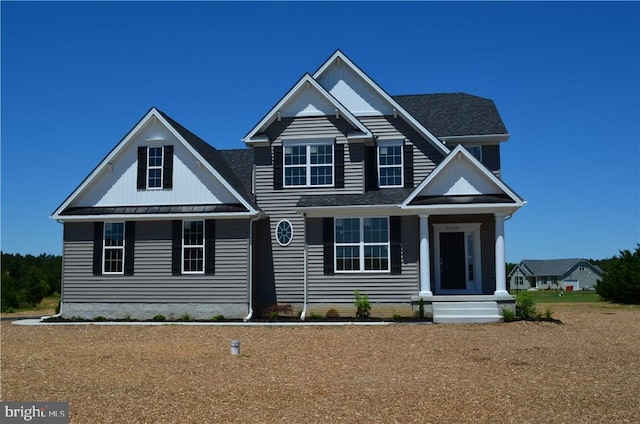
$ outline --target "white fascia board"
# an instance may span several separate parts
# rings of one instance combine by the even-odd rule
[[[453,142],[465,144],[465,143],[470,144],[476,143],[481,144],[498,144],[501,142],[505,142],[509,140],[510,134],[476,135],[442,136],[441,139],[445,144],[448,143]]]
[[[417,131],[423,135],[439,150],[444,154],[448,154],[449,150],[440,140],[421,124],[389,95],[341,51],[337,50],[314,74],[312,78],[316,79],[332,65],[335,60],[339,59],[350,67],[368,84],[395,109],[397,110],[399,115],[404,119]]]
[[[161,221],[183,219],[195,220],[200,219],[232,219],[245,218],[249,219],[258,216],[262,216],[258,213],[246,212],[238,212],[234,213],[221,213],[199,214],[129,214],[95,215],[67,215],[55,217],[51,216],[50,218],[55,219],[60,222],[106,221],[122,221],[126,220],[137,221]]]
[[[225,188],[246,208],[253,214],[257,214],[259,212],[255,209],[221,176],[215,168],[214,168],[181,136],[179,132],[174,129],[162,116],[158,116],[158,118],[169,130],[184,146],[189,152],[193,154],[196,158],[214,177],[220,181]]]
[[[405,200],[402,204],[402,208],[410,208],[409,203],[432,181],[446,168],[448,163],[455,159],[458,154],[462,154],[481,172],[495,184],[506,194],[513,200],[518,208],[523,206],[526,202],[523,200],[505,184],[491,172],[466,150],[462,145],[458,145],[435,170],[431,172]]]
[[[86,187],[92,183],[102,171],[122,149],[137,132],[154,116],[159,119],[161,119],[161,115],[155,107],[152,107],[149,111],[125,136],[107,155],[99,164],[67,198],[54,212],[50,217],[54,219],[60,219],[60,213],[72,203]]]
[[[251,145],[255,142],[263,142],[263,135],[256,139],[253,137],[261,132],[276,119],[277,112],[300,90],[304,88],[304,84],[307,83],[314,87],[317,91],[339,110],[340,114],[353,126],[358,129],[368,137],[373,137],[368,128],[361,123],[356,117],[328,92],[309,74],[305,73],[303,76],[264,117],[242,140],[245,143]]]
[[[503,205],[494,203],[477,203],[475,204],[449,205],[411,205],[403,208],[404,210],[411,211],[415,213],[424,213],[438,215],[451,215],[474,214],[490,214],[501,213],[510,216],[520,209],[522,205],[506,204]]]

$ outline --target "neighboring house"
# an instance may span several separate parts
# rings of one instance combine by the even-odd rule
[[[250,318],[264,308],[276,304],[290,304],[305,316],[311,313],[353,315],[353,290],[369,295],[375,316],[415,312],[422,297],[426,313],[438,321],[454,306],[478,308],[450,319],[468,320],[461,315],[475,315],[479,321],[499,320],[498,307],[513,307],[513,298],[506,292],[504,222],[525,203],[500,177],[500,144],[510,138],[492,100],[461,93],[424,95],[390,96],[340,51],[336,51],[313,75],[305,74],[243,138],[248,150],[216,150],[162,112],[153,107],[51,216],[64,224],[62,315],[148,318],[158,314],[174,318],[186,313],[205,320],[219,313],[229,318]]]
[[[510,290],[545,289],[584,290],[593,290],[598,281],[602,280],[603,274],[603,270],[596,265],[590,264],[586,259],[572,259],[540,260],[523,260],[508,274]]]

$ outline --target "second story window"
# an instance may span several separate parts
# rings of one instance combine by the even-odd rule
[[[465,147],[471,154],[473,156],[479,161],[482,162],[482,146],[478,145],[472,145],[470,146],[465,146]]]
[[[138,146],[137,177],[136,186],[138,190],[148,190],[171,189],[173,185],[173,145],[166,145],[164,146]]]
[[[147,170],[148,174],[147,181],[147,188],[162,188],[163,166],[163,147],[148,147],[148,165]]]
[[[332,143],[311,143],[307,144],[289,144],[284,146],[284,187],[332,186],[334,182],[334,158],[333,149],[334,147]]]
[[[379,187],[403,187],[403,141],[391,141],[389,142],[380,142],[378,146],[378,163]]]

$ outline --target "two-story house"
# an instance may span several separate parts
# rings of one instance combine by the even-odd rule
[[[153,107],[51,216],[64,224],[62,315],[148,318],[158,314],[176,318],[185,313],[204,320],[216,315],[249,319],[264,308],[276,304],[291,304],[305,318],[309,313],[353,315],[353,290],[369,295],[374,315],[413,314],[420,302],[436,322],[500,320],[499,308],[514,307],[506,288],[504,222],[525,203],[500,177],[500,145],[510,137],[492,101],[463,93],[390,96],[339,50],[335,52],[313,75],[306,73],[243,138],[247,150],[217,150],[162,112]]]

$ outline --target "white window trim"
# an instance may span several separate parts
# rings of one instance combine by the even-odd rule
[[[146,180],[147,190],[159,190],[163,188],[164,184],[164,171],[165,151],[164,146],[147,146],[147,161]],[[151,166],[150,163],[151,158],[149,150],[153,148],[159,148],[161,152],[161,163],[158,167],[158,165]],[[160,185],[157,187],[149,187],[150,171],[155,170],[160,169]]]
[[[370,217],[338,217],[334,218],[334,272],[337,273],[351,274],[362,273],[389,273],[391,269],[390,232],[390,221],[388,216],[374,216]],[[364,242],[364,218],[382,218],[387,220],[387,242]],[[360,241],[357,243],[340,243],[336,241],[337,237],[336,236],[337,227],[336,222],[339,219],[358,219],[359,223]],[[387,246],[387,270],[366,270],[365,265],[364,246]],[[360,270],[338,270],[337,263],[338,262],[337,251],[337,247],[359,247],[359,258]]]
[[[277,242],[280,246],[285,247],[289,245],[290,245],[293,240],[294,234],[293,226],[289,220],[285,219],[279,221],[276,225],[274,233]],[[279,238],[278,235],[278,230],[280,226],[283,223],[287,223],[289,226],[291,230],[291,234],[288,242],[286,243],[282,243]]]
[[[206,224],[205,220],[199,220],[182,220],[182,231],[181,266],[181,270],[182,274],[204,274],[206,266],[206,258],[205,256],[206,252],[205,248],[206,240],[206,230],[205,226]],[[186,271],[184,266],[185,256],[185,248],[202,248],[202,271]],[[184,237],[185,225],[186,222],[202,222],[202,245],[186,245]]]
[[[404,140],[379,140],[376,149],[377,162],[378,180],[378,186],[381,188],[391,188],[404,187]],[[384,165],[384,166],[380,164],[380,147],[395,147],[400,145],[400,157],[401,161],[399,165]],[[381,185],[381,168],[396,168],[400,167],[401,182],[397,185]]]
[[[333,140],[319,140],[307,140],[289,141],[283,142],[282,166],[282,180],[284,188],[298,188],[321,187],[334,187],[335,183],[335,144]],[[286,183],[286,172],[287,168],[301,168],[303,165],[286,165],[286,147],[298,147],[300,146],[305,146],[306,154],[306,163],[304,164],[306,175],[306,184],[302,185],[290,185]],[[331,156],[332,160],[330,164],[311,164],[311,146],[325,146],[327,145],[331,146]],[[332,184],[311,184],[311,169],[314,167],[325,167],[327,166],[331,166]]]
[[[125,263],[125,252],[126,234],[125,236],[126,227],[125,223],[120,221],[115,222],[105,222],[103,225],[102,250],[102,273],[108,275],[124,275]],[[106,234],[107,224],[122,224],[123,232],[122,246],[106,246],[105,242],[106,238]],[[122,271],[119,272],[107,271],[105,266],[106,262],[106,250],[122,250]]]
[[[435,283],[437,291],[444,294],[450,294],[463,293],[476,294],[482,292],[481,245],[481,223],[448,223],[444,224],[433,224],[434,234],[434,245]],[[441,253],[440,246],[440,233],[445,233],[448,232],[464,232],[465,258],[465,274],[467,281],[467,285],[471,284],[468,278],[468,265],[467,236],[473,233],[474,250],[473,254],[474,260],[474,276],[473,287],[462,290],[441,290],[440,267],[440,257]]]

